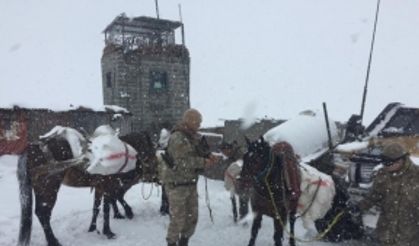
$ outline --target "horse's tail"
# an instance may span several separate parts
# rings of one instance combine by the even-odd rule
[[[20,228],[19,231],[18,246],[26,246],[30,244],[31,233],[32,221],[32,205],[33,201],[32,194],[32,184],[30,176],[28,169],[27,156],[27,152],[25,152],[19,157],[18,161],[17,178],[18,178],[20,194],[21,214]]]

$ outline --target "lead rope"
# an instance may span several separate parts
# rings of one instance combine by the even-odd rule
[[[297,216],[296,219],[297,219],[304,216],[312,206],[314,202],[315,198],[316,199],[318,192],[319,191],[322,180],[319,176],[319,178],[318,183],[316,187],[316,189],[311,200],[309,205],[307,207],[303,213],[300,214],[302,215]]]
[[[153,191],[153,187],[154,187],[152,183],[151,185],[150,191],[148,195],[149,196],[145,196],[145,192],[144,189],[145,183],[142,183],[141,192],[141,194],[144,200],[148,200],[151,196]]]
[[[274,162],[273,153],[271,153],[269,161],[270,166],[269,167],[267,174],[264,179],[272,204],[274,208],[275,216],[278,220],[285,231],[289,236],[290,237],[299,242],[305,243],[309,243],[320,240],[321,239],[331,230],[333,226],[337,223],[344,213],[344,209],[337,215],[335,217],[331,223],[328,226],[325,231],[324,231],[313,238],[308,240],[302,239],[295,236],[295,235],[288,231],[280,215],[279,214],[278,209],[274,200],[273,193],[268,183],[267,178],[272,169]]]
[[[212,223],[214,224],[214,220],[211,207],[210,204],[210,202],[208,190],[207,178],[205,177],[204,176],[205,180],[205,199],[207,207],[209,211],[209,215]]]

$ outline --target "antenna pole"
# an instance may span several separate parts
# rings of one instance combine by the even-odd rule
[[[156,10],[157,19],[159,19],[159,11],[158,0],[155,0]]]
[[[182,23],[181,28],[181,29],[182,45],[185,46],[185,37],[184,26],[183,22],[182,13],[181,4],[178,4],[179,14],[180,22]]]
[[[370,72],[372,59],[376,32],[378,20],[380,4],[381,0],[377,0],[376,14],[375,17],[373,33],[371,43],[370,51],[369,55],[369,59],[367,68],[367,72],[365,82],[363,95],[362,100],[361,110],[360,117],[360,122],[362,125],[363,114],[364,116],[364,111],[366,100]]]
[[[327,109],[326,103],[324,101],[323,104],[323,108],[326,125],[326,127],[328,138],[328,140],[329,150],[333,150],[333,143],[331,133],[329,119]]]

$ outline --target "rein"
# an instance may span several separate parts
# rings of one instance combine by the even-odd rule
[[[315,193],[314,193],[309,205],[307,207],[301,215],[297,216],[296,219],[297,219],[304,216],[309,210],[313,204],[315,199],[316,198],[322,182],[323,182],[321,178],[320,177],[318,181],[315,181],[318,183],[316,187]]]
[[[207,178],[205,176],[205,199],[207,207],[209,211],[209,215],[212,223],[214,224],[214,220],[211,207],[210,202],[208,190]]]
[[[145,192],[144,189],[145,183],[143,183],[142,186],[141,190],[141,194],[144,200],[148,200],[151,196],[152,195],[154,186],[152,182],[151,186],[148,196],[145,196]]]

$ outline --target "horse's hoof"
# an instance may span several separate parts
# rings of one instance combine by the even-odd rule
[[[125,217],[121,214],[115,214],[114,217],[116,219],[125,219]]]
[[[96,231],[96,225],[91,225],[88,230],[88,232],[91,232]]]
[[[160,209],[160,214],[163,216],[169,215],[169,211],[165,209]]]
[[[116,238],[116,234],[110,231],[108,232],[103,232],[103,233],[107,238],[108,239],[115,239]]]
[[[50,242],[49,241],[48,246],[62,246],[59,242],[58,240],[54,240]]]
[[[127,215],[125,216],[129,219],[133,219],[134,215],[132,211],[133,210],[127,210],[125,215]]]
[[[167,206],[161,206],[160,209],[160,213],[162,216],[169,215],[169,207]]]

